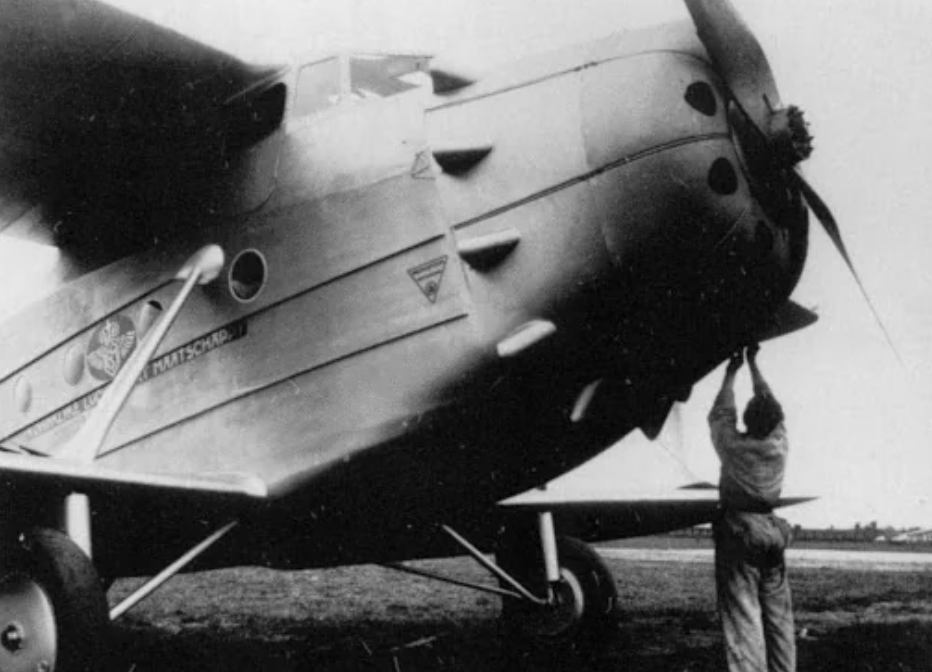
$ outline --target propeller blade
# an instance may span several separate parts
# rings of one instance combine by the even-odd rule
[[[699,38],[742,111],[773,154],[775,165],[791,166],[808,157],[812,149],[810,136],[798,108],[782,108],[773,74],[762,47],[729,0],[684,0],[695,26]],[[842,239],[837,222],[826,204],[802,176],[796,170],[786,170],[788,184],[798,189],[845,261],[877,323],[898,360],[903,363],[893,341],[856,270]]]
[[[789,171],[788,177],[791,185],[800,191],[812,213],[819,221],[859,284],[860,280],[842,238],[837,222],[827,205],[803,176],[797,170]]]
[[[898,360],[902,363],[902,360],[892,339],[865,287],[851,259],[844,243],[836,220],[827,205],[813,188],[797,170],[789,170],[788,175],[790,183],[801,192],[810,210],[819,221],[847,265],[863,296],[874,318],[884,335],[887,342]]]
[[[774,77],[762,47],[729,0],[684,0],[697,30],[700,40],[740,106],[757,127],[765,134],[769,126],[772,110],[782,107]]]

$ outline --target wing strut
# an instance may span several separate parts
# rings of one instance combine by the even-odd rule
[[[184,554],[158,574],[146,582],[116,606],[110,610],[109,615],[111,621],[115,620],[148,596],[221,539],[237,525],[238,521],[234,520],[214,532]]]
[[[129,359],[102,396],[98,406],[80,430],[67,443],[55,458],[90,464],[96,459],[109,431],[139,379],[146,365],[168,332],[196,284],[206,284],[214,280],[220,273],[224,264],[224,252],[218,245],[209,245],[202,248],[191,257],[178,272],[174,279],[184,281],[182,288],[168,309],[147,335],[140,346]],[[72,493],[66,497],[64,507],[64,528],[69,537],[91,557],[90,506],[88,496],[82,493]]]

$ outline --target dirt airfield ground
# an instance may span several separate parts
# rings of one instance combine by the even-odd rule
[[[121,670],[141,672],[254,670],[335,672],[349,670],[382,670],[393,672],[524,670],[624,670],[628,672],[709,672],[722,670],[711,563],[694,558],[632,559],[614,553],[606,560],[616,576],[620,597],[620,619],[612,645],[605,651],[519,656],[497,626],[498,598],[369,566],[285,573],[249,568],[180,576],[121,620],[114,637]],[[877,569],[858,563],[855,567],[821,566],[816,561],[792,569],[801,672],[932,672],[932,563]],[[475,581],[485,581],[485,575],[468,558],[418,564]],[[125,579],[114,586],[110,600],[126,594],[136,582]]]

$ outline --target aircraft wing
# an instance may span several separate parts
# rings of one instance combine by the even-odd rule
[[[252,475],[240,473],[207,473],[186,475],[130,472],[103,467],[96,463],[88,464],[36,456],[0,452],[0,484],[17,487],[34,486],[67,490],[77,489],[86,492],[111,491],[123,489],[168,491],[178,493],[195,493],[202,496],[223,496],[252,499],[263,498],[268,494],[265,483]]]
[[[718,486],[697,477],[686,460],[684,429],[680,415],[681,405],[675,405],[659,435],[650,440],[639,433],[633,433],[598,457],[540,489],[527,491],[498,503],[507,515],[526,515],[548,510],[553,512],[559,530],[590,542],[656,534],[711,522],[720,514]],[[777,505],[783,507],[810,501],[812,497],[787,496]]]
[[[511,498],[500,503],[507,515],[535,513],[550,510],[561,533],[578,537],[590,542],[650,535],[694,526],[712,521],[718,513],[718,492],[714,485],[709,489],[682,489],[663,494],[657,493],[621,491],[577,496],[539,491],[533,491]]]
[[[511,498],[500,503],[507,513],[535,513],[548,510],[553,513],[558,531],[592,542],[656,534],[711,522],[720,514],[717,485],[697,482],[663,494],[645,491],[639,492],[624,491],[581,497],[549,492],[545,490],[533,491]],[[784,507],[811,501],[812,497],[787,497],[781,499],[777,506]]]
[[[224,152],[238,150],[281,121],[263,115],[267,110],[256,102],[282,69],[254,67],[174,32],[94,0],[47,0],[4,3],[0,32],[0,232],[42,242],[69,245],[91,238],[94,246],[139,224],[143,214],[177,201],[179,186],[221,165]]]
[[[289,453],[277,454],[230,471],[192,473],[154,472],[109,466],[104,459],[87,463],[44,454],[32,453],[27,449],[13,445],[0,444],[0,491],[4,486],[55,489],[82,492],[90,495],[124,490],[158,492],[169,494],[187,494],[200,497],[223,496],[254,502],[284,498],[326,474],[346,467],[352,457],[361,454],[374,445],[402,436],[404,432],[404,422],[356,429],[333,436],[315,450],[297,449]]]

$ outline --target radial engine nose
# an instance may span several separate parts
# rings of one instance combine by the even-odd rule
[[[737,121],[746,155],[751,157],[752,173],[765,192],[786,191],[804,199],[845,261],[891,347],[896,350],[858,275],[842,239],[838,224],[828,207],[794,166],[811,154],[811,138],[798,108],[782,105],[774,77],[763,49],[729,0],[684,0],[695,25],[698,36],[728,89],[734,102],[731,116]]]
[[[717,293],[736,276],[747,286],[730,290],[735,298],[758,290],[752,280],[760,275],[769,295],[787,295],[798,277],[805,254],[807,219],[800,199],[783,185],[760,189],[754,174],[770,174],[751,162],[760,152],[745,152],[744,127],[735,128],[733,102],[713,65],[687,54],[702,49],[688,25],[645,37],[648,42],[666,45],[629,56],[616,40],[604,43],[597,67],[587,68],[582,78],[582,117],[586,156],[590,168],[599,172],[591,182],[592,203],[602,211],[602,234],[616,268],[634,284],[661,287],[675,294],[705,284]],[[774,117],[775,133],[785,138],[786,153],[805,154],[807,141],[801,116],[792,111]]]

